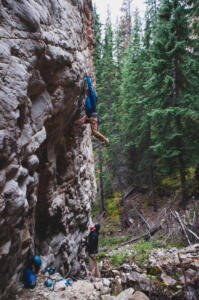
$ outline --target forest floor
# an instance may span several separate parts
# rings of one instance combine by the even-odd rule
[[[21,290],[17,292],[16,300],[41,300],[45,299],[52,300],[57,300],[61,299],[68,300],[155,300],[195,300],[199,299],[199,243],[180,250],[176,248],[162,249],[150,249],[147,254],[147,258],[141,268],[130,259],[130,254],[134,257],[139,254],[136,248],[133,248],[132,245],[126,245],[106,253],[106,259],[102,259],[103,263],[100,267],[101,274],[101,278],[85,278],[85,280],[70,281],[72,285],[65,287],[65,280],[56,283],[54,291],[44,285],[45,279],[45,275],[41,274],[37,275],[37,286],[33,289],[25,289],[21,286]],[[127,253],[125,262],[112,259]],[[56,273],[50,277],[57,279],[61,278],[60,273]],[[145,247],[145,251],[148,249]]]
[[[147,300],[166,300],[170,299],[179,300],[187,300],[199,299],[199,244],[195,244],[194,236],[189,235],[191,246],[187,247],[188,242],[184,233],[180,225],[175,216],[175,212],[178,211],[181,221],[186,225],[194,223],[196,216],[193,203],[191,203],[186,210],[180,210],[176,200],[165,198],[158,201],[158,211],[154,212],[152,204],[149,200],[150,195],[137,193],[127,199],[128,214],[131,224],[131,228],[127,229],[124,228],[120,218],[120,208],[118,205],[119,196],[117,193],[107,204],[107,214],[105,218],[100,218],[94,217],[94,221],[101,223],[101,228],[99,246],[98,262],[101,273],[101,278],[90,278],[88,277],[83,280],[71,281],[71,286],[66,287],[63,280],[60,284],[55,285],[56,289],[52,291],[44,285],[45,276],[41,274],[38,275],[36,288],[32,290],[27,290],[21,287],[21,291],[17,294],[16,300],[41,300],[45,299],[54,300],[58,299],[73,300],[124,300],[133,299],[138,300],[142,299]],[[134,243],[128,242],[133,238],[141,235],[148,230],[146,223],[150,227],[157,226],[162,223],[162,228],[154,235],[145,239],[142,238]],[[57,279],[61,278],[61,274],[56,273]]]
[[[153,204],[151,201],[151,195],[147,193],[136,193],[128,197],[126,201],[128,216],[131,226],[127,228],[122,221],[121,217],[121,207],[118,206],[120,194],[116,193],[113,197],[105,201],[106,212],[106,216],[103,218],[97,215],[97,211],[94,206],[93,217],[94,222],[99,222],[101,225],[99,240],[99,246],[100,250],[99,257],[104,257],[106,253],[116,249],[127,243],[136,237],[138,240],[134,243],[129,244],[138,251],[139,255],[136,255],[134,261],[136,263],[141,267],[145,260],[149,251],[158,248],[163,248],[167,249],[173,247],[182,248],[195,243],[199,241],[189,230],[191,229],[198,234],[197,229],[198,215],[197,210],[199,201],[196,199],[192,199],[186,209],[187,210],[180,209],[180,198],[176,197],[166,197],[157,199],[158,210],[154,212]],[[126,261],[125,253],[114,258],[122,263]],[[147,234],[151,229],[160,227],[154,235]],[[145,234],[147,235],[143,238],[138,238]],[[183,230],[182,223],[186,231]]]
[[[126,227],[121,217],[122,208],[118,205],[120,196],[118,193],[113,197],[105,201],[106,214],[105,217],[101,217],[96,213],[96,209],[94,208],[93,218],[94,222],[98,222],[101,224],[100,247],[108,247],[112,240],[114,245],[114,239],[119,240],[119,244],[129,239],[136,237],[145,233],[151,228],[157,227],[162,223],[162,229],[157,232],[151,239],[156,239],[165,240],[164,244],[174,246],[180,247],[186,246],[187,242],[184,234],[175,214],[177,211],[183,223],[190,226],[195,224],[197,215],[196,207],[199,207],[199,200],[195,199],[191,200],[184,211],[180,206],[180,198],[176,197],[166,197],[157,199],[157,211],[154,211],[153,205],[150,194],[135,193],[126,199],[126,204],[130,226]],[[192,240],[193,236],[189,238]]]

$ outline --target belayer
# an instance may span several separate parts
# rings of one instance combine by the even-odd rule
[[[100,224],[91,224],[90,228],[90,232],[88,238],[85,240],[86,239],[82,239],[82,242],[86,247],[89,257],[89,269],[90,275],[96,277],[100,277],[100,275],[97,264],[98,245],[98,239],[100,227]]]
[[[86,78],[88,86],[88,93],[85,102],[85,108],[86,116],[83,117],[75,122],[75,125],[79,125],[78,126],[86,123],[90,123],[91,129],[93,135],[104,143],[107,145],[105,146],[109,146],[109,139],[102,135],[98,130],[98,116],[96,111],[97,101],[96,93],[92,87],[90,76],[86,76]]]

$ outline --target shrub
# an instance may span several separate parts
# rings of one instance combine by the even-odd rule
[[[140,266],[142,266],[146,261],[151,250],[152,250],[156,248],[162,248],[162,245],[160,241],[158,240],[144,241],[146,240],[141,239],[141,240],[134,244],[133,247],[137,254],[136,255],[134,259],[136,263]]]
[[[106,247],[110,249],[113,249],[119,247],[121,243],[122,243],[128,240],[130,237],[128,234],[127,236],[117,237],[105,237],[107,238],[100,237],[100,239],[99,244],[101,248]]]
[[[99,261],[106,257],[107,256],[105,252],[99,252],[97,257],[98,261]]]
[[[129,257],[127,253],[117,253],[119,254],[114,254],[111,258],[110,260],[111,262],[114,266],[118,266],[122,264],[128,260],[129,260]]]

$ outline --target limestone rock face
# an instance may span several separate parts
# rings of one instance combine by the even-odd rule
[[[37,253],[43,256],[46,263],[52,262],[64,274],[68,273],[75,275],[81,273],[81,239],[86,233],[90,219],[90,208],[95,195],[95,183],[90,130],[87,125],[74,132],[73,127],[74,120],[78,118],[83,107],[83,100],[85,96],[85,75],[89,73],[88,67],[89,63],[88,58],[92,50],[91,12],[92,8],[91,0],[1,0],[0,6],[0,152],[0,295],[6,295],[7,291],[19,280],[25,265],[30,256]]]

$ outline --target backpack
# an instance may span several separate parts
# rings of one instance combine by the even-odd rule
[[[32,271],[31,269],[26,269],[23,276],[23,281],[25,288],[34,288],[36,285],[36,276]]]

